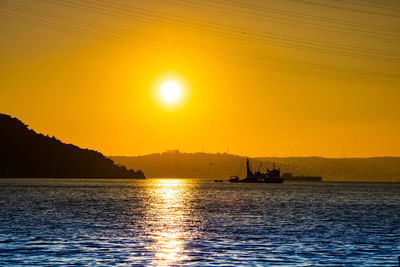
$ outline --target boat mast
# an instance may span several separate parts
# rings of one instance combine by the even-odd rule
[[[250,167],[249,160],[247,157],[246,161],[247,173],[247,177],[253,177],[253,174]]]

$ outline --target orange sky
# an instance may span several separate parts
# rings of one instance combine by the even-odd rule
[[[400,156],[400,7],[395,0],[369,1],[360,6],[358,0],[334,1],[299,0],[249,1],[151,0],[147,1],[75,0],[7,1],[0,1],[0,112],[16,116],[38,132],[53,135],[65,142],[97,150],[107,155],[137,155],[176,149],[187,152],[227,152],[252,156],[310,156],[345,157]],[[157,90],[162,82],[171,79],[181,83],[185,97],[175,105],[168,107],[160,100]]]

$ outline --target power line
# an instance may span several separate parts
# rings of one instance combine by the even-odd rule
[[[214,27],[214,28],[219,27],[225,30],[229,30],[233,32],[245,32],[262,35],[263,34],[274,35],[278,36],[282,38],[292,38],[289,36],[283,35],[281,34],[261,32],[262,31],[252,30],[248,29],[239,27],[233,27],[229,25],[214,24],[198,21],[191,19],[190,23],[201,26]],[[106,1],[102,0],[95,0],[97,3],[102,2],[104,7],[119,8],[119,9],[128,10],[132,12],[136,12],[136,11],[140,10],[140,12],[149,12],[143,9],[133,8],[130,6],[112,3],[111,4]],[[172,19],[179,22],[187,22],[185,18],[174,16],[173,17],[165,14],[157,14],[153,12],[151,15],[161,15],[165,18]],[[327,42],[319,41],[296,37],[298,40],[318,43],[322,43],[328,45],[333,43]],[[352,46],[355,48],[359,48],[364,49],[361,47]],[[189,1],[191,0],[186,0]]]
[[[351,74],[337,73],[332,73],[326,72],[303,68],[298,68],[289,66],[260,62],[245,60],[238,58],[215,54],[207,53],[196,49],[196,52],[201,52],[204,54],[222,59],[221,63],[253,67],[269,71],[273,71],[290,74],[314,76],[320,78],[324,78],[356,82],[365,82],[368,78],[368,82],[388,84],[398,84],[395,80],[391,81],[384,78],[369,76],[356,76]],[[71,34],[86,38],[90,38],[99,40],[106,41],[120,45],[138,47],[146,49],[153,49],[155,48],[146,43],[142,44],[133,43],[124,41],[123,43],[111,38],[107,38],[107,36],[100,36],[95,33],[81,31],[47,23],[39,22],[36,20],[23,19],[5,15],[0,13],[0,18],[18,22],[37,27],[45,29],[48,29]]]
[[[295,1],[306,4],[311,5],[319,6],[328,8],[332,8],[341,10],[354,12],[359,13],[374,15],[381,16],[391,17],[396,18],[400,18],[400,15],[398,15],[383,13],[365,10],[361,10],[347,7],[336,6],[331,4],[319,3],[314,2],[306,0],[293,0]]]
[[[358,4],[368,3],[374,5],[380,6],[387,7],[391,8],[392,10],[395,9],[399,9],[400,7],[400,5],[397,0],[397,5],[388,3],[384,1],[378,0],[379,1],[365,0],[351,0],[354,2],[358,2]]]
[[[177,28],[193,32],[194,31],[206,34],[211,34],[218,37],[240,40],[254,43],[272,45],[282,47],[305,50],[314,52],[325,53],[336,55],[346,56],[390,62],[399,62],[399,54],[377,49],[372,49],[356,46],[334,44],[329,42],[319,41],[302,38],[295,38],[280,34],[272,33],[268,33],[226,25],[218,25],[196,21],[188,21],[184,19],[162,14],[153,13],[140,9],[132,9],[128,6],[122,6],[120,5],[116,7],[112,4],[106,5],[94,5],[89,2],[85,2],[84,5],[65,0],[61,2],[50,0],[42,0],[42,1],[74,8],[90,12],[96,12],[105,15],[123,18],[141,22],[159,25],[172,28]],[[109,10],[110,7],[115,8],[114,12]],[[131,18],[134,14],[134,19]]]
[[[356,1],[356,4],[354,0],[353,1],[343,0],[330,0],[336,2],[345,3],[353,5],[360,5],[369,7],[376,8],[384,10],[388,10],[392,11],[396,9],[396,7],[391,5],[390,6],[386,5],[382,5],[382,3],[375,2],[363,1],[361,3]]]
[[[209,4],[209,1],[200,3],[193,1],[187,0],[183,2],[174,0],[155,0],[180,6],[185,6],[198,9],[213,11],[250,19],[277,23],[289,25],[295,27],[307,28],[338,33],[345,34],[355,35],[372,38],[378,38],[382,41],[382,38],[400,41],[399,36],[385,33],[381,31],[376,31],[376,29],[365,30],[364,28],[358,29],[354,29],[354,26],[350,27],[344,27],[340,24],[336,25],[332,21],[327,25],[320,21],[304,21],[304,18],[295,18],[284,15],[283,19],[281,14],[278,16],[274,13],[266,15],[266,12],[254,12],[254,10],[246,10],[246,12],[241,12],[238,10],[228,6],[221,7],[221,6]]]
[[[369,29],[374,29],[380,31],[388,31],[396,33],[399,33],[400,29],[395,27],[383,26],[372,24],[358,22],[347,20],[340,18],[332,18],[306,14],[302,13],[284,10],[273,8],[257,5],[250,3],[245,3],[238,1],[232,0],[228,1],[220,0],[206,0],[209,2],[227,6],[235,6],[244,9],[252,11],[259,11],[265,14],[274,14],[287,16],[288,19],[295,17],[295,18],[299,18],[328,23],[337,24],[345,26],[358,27]],[[196,2],[196,0],[186,0],[186,1]],[[199,2],[204,4],[204,1]]]
[[[104,24],[95,23],[48,12],[41,11],[30,8],[19,6],[13,10],[18,13],[2,12],[2,17],[6,19],[44,28],[48,28],[58,31],[70,33],[84,37],[92,38],[124,45],[139,47],[150,49],[159,48],[175,48],[168,45],[161,45],[157,42],[148,39],[158,40],[156,37],[148,38],[152,36],[142,34],[134,40],[115,34],[119,32],[132,33],[124,29],[117,28]],[[298,62],[291,60],[269,57],[257,54],[244,53],[239,51],[232,51],[224,54],[219,52],[213,52],[213,49],[208,48],[205,50],[200,48],[190,49],[191,45],[184,45],[185,49],[180,49],[186,51],[196,51],[212,57],[218,57],[228,64],[238,64],[293,74],[306,74],[320,77],[358,81],[364,81],[366,80],[378,82],[394,82],[400,78],[398,75],[340,68],[310,63]],[[98,28],[102,27],[109,31],[108,36],[96,30],[87,29],[86,25]],[[23,12],[22,16],[17,12]],[[50,20],[52,21],[42,21],[44,19]],[[31,18],[32,14],[36,16]]]

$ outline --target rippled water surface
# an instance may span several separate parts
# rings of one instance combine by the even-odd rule
[[[240,184],[220,183],[190,179],[108,180],[86,180],[28,179],[16,180],[2,179],[0,183],[0,264],[22,265],[45,264],[114,265],[118,264],[151,266],[158,265],[237,266],[241,265],[286,266],[397,266],[397,258],[400,248],[400,184],[355,183]]]

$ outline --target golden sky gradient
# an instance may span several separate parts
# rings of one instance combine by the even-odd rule
[[[99,151],[107,155],[138,155],[175,149],[187,152],[225,152],[253,156],[310,156],[345,157],[400,156],[400,6],[397,0],[322,0],[273,0],[269,1],[217,0],[151,0],[147,1],[109,0],[45,0],[25,1],[0,0],[0,112],[16,116],[38,132],[55,136],[63,141]],[[182,86],[183,96],[176,104],[167,106],[158,95],[159,86],[166,80],[174,80]]]

